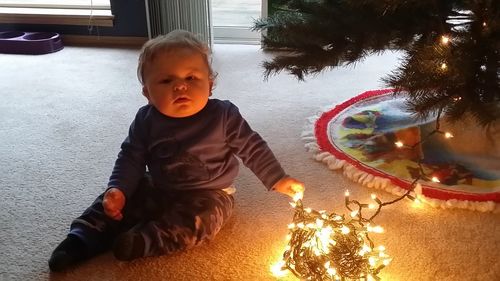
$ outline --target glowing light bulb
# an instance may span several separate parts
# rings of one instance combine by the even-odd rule
[[[395,142],[396,147],[400,148],[404,146],[404,144],[400,141],[396,141],[398,142]]]
[[[307,213],[311,213],[312,211],[312,209],[310,208],[306,208],[304,209]]]
[[[297,192],[293,197],[293,199],[295,202],[302,199],[303,197],[303,192]]]
[[[369,210],[370,209],[375,209],[375,205],[371,203],[368,205]]]
[[[374,201],[377,197],[376,194],[373,194],[372,192],[371,197]]]
[[[271,266],[270,270],[274,276],[279,277],[284,277],[289,272],[286,270],[284,270],[285,262],[282,260]]]
[[[367,245],[365,243],[362,247],[362,250],[365,252],[371,252],[372,249]]]
[[[346,190],[344,194],[346,197],[350,196],[350,194],[348,190]]]
[[[348,234],[350,231],[349,227],[348,227],[344,225],[343,227],[342,225],[341,232],[344,234]]]
[[[431,181],[437,183],[441,182],[440,181],[439,178],[438,178],[434,176],[434,177],[431,178]]]
[[[328,268],[327,271],[328,274],[332,276],[336,274],[336,270],[332,268]]]
[[[446,45],[447,44],[449,43],[450,39],[448,36],[444,35],[441,37],[441,43]]]
[[[451,133],[447,132],[445,132],[445,138],[453,138],[453,135]]]
[[[380,226],[374,226],[376,227],[371,227],[371,231],[375,233],[383,233],[384,231],[384,229]]]
[[[413,201],[412,207],[418,208],[422,208],[423,207],[423,203],[422,200],[418,199],[420,198],[415,198]]]
[[[440,66],[440,67],[442,70],[446,70],[448,66],[447,65],[446,63],[442,63]]]
[[[356,217],[358,215],[359,211],[357,210],[355,210],[351,212],[350,215],[352,218]]]
[[[484,21],[482,24],[483,27],[486,27],[487,25],[486,21],[485,23]]]

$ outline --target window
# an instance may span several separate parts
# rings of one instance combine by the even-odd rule
[[[265,13],[268,1],[264,0],[212,0],[212,22],[214,30],[214,39],[216,43],[239,43],[260,44],[260,33],[254,32],[250,30],[253,25],[253,20],[261,17]]]
[[[85,8],[106,9],[110,8],[110,0],[0,0],[0,6],[5,7],[14,7],[37,8],[73,8],[80,9]]]
[[[61,24],[88,25],[90,20],[92,25],[101,26],[112,26],[113,15],[111,13],[110,0],[18,0],[0,0],[0,23],[18,23],[41,24]]]

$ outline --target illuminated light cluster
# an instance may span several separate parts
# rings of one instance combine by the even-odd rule
[[[375,247],[369,233],[383,233],[383,227],[373,225],[372,218],[367,219],[362,216],[362,209],[369,208],[369,204],[361,204],[356,201],[349,200],[349,192],[345,191],[346,207],[351,211],[350,216],[339,215],[334,213],[329,214],[324,211],[318,211],[308,208],[304,208],[301,200],[290,203],[295,210],[293,222],[288,225],[289,233],[286,238],[288,243],[284,250],[283,259],[271,267],[272,273],[277,277],[282,277],[289,271],[302,280],[381,280],[378,276],[381,270],[390,263],[391,259],[385,252],[385,246]],[[374,199],[378,205],[378,211],[383,203],[373,194]],[[357,209],[350,208],[353,204],[358,205]],[[371,203],[373,209],[377,208]]]

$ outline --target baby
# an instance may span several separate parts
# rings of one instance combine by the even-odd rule
[[[138,77],[143,86],[143,94],[149,103],[139,109],[130,127],[128,135],[122,144],[106,190],[71,225],[69,234],[55,249],[49,260],[49,266],[52,271],[62,271],[75,264],[111,249],[118,260],[128,261],[142,257],[163,255],[195,246],[214,238],[231,215],[234,203],[233,195],[234,191],[233,182],[237,176],[239,163],[236,156],[259,178],[268,190],[274,190],[293,197],[304,193],[304,185],[299,181],[287,175],[261,136],[252,130],[235,105],[228,101],[210,98],[215,76],[210,64],[210,52],[208,46],[188,31],[177,30],[165,35],[157,37],[145,43],[140,54],[138,68]]]

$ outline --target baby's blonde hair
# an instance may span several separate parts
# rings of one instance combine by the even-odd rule
[[[137,70],[137,75],[140,82],[144,85],[144,70],[147,64],[152,61],[159,52],[165,52],[177,48],[186,48],[200,53],[206,61],[209,71],[209,77],[211,80],[215,80],[217,74],[212,70],[211,63],[211,51],[207,44],[200,40],[197,36],[190,32],[183,30],[174,30],[165,35],[160,35],[148,41],[143,46],[139,58]]]

